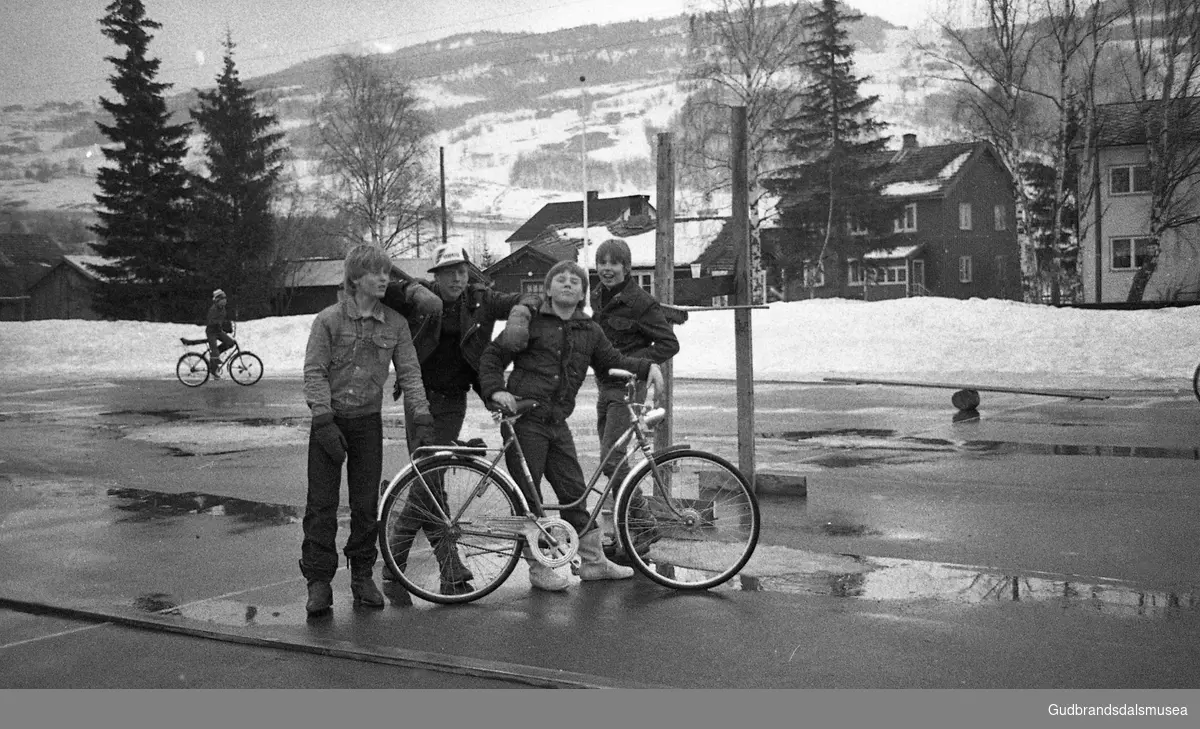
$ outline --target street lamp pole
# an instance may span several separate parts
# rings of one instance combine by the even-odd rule
[[[577,255],[577,261],[581,266],[585,274],[583,283],[584,289],[584,313],[591,316],[590,297],[590,279],[587,255],[589,238],[588,231],[588,205],[589,201],[587,177],[587,146],[586,141],[587,127],[586,123],[587,113],[586,77],[581,75],[579,79],[581,86],[581,105],[580,110],[582,131],[581,136],[581,175],[583,199],[582,219],[583,223],[583,232],[582,247]]]

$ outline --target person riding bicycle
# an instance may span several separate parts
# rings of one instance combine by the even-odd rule
[[[236,342],[229,334],[233,326],[226,315],[227,299],[225,292],[218,288],[213,291],[212,302],[208,311],[205,330],[209,346],[209,373],[215,379],[219,379],[220,353],[234,346]]]
[[[626,355],[644,357],[661,364],[673,357],[680,349],[678,340],[658,301],[629,277],[632,268],[630,247],[622,238],[609,238],[596,247],[595,260],[599,284],[592,292],[593,317],[617,350]],[[629,412],[624,401],[626,381],[596,372],[598,393],[596,429],[599,437],[601,454],[607,453],[630,425]],[[613,453],[602,465],[602,472],[618,485],[630,471],[627,463],[621,463],[621,453]],[[636,534],[634,548],[643,556],[655,538],[653,530],[645,529]],[[631,501],[631,512],[636,515],[646,510],[645,498],[636,491]],[[612,558],[619,562],[627,558],[614,542]]]
[[[545,298],[529,322],[527,344],[519,349],[507,347],[500,339],[489,344],[480,358],[479,377],[482,395],[502,409],[513,411],[517,398],[535,399],[539,405],[515,423],[514,428],[534,483],[525,483],[518,455],[513,448],[506,453],[507,469],[521,487],[534,510],[540,512],[540,481],[544,474],[562,505],[578,500],[586,493],[586,484],[567,419],[574,410],[576,396],[589,368],[605,373],[614,368],[630,370],[662,392],[662,373],[652,360],[622,355],[606,338],[601,327],[580,309],[587,283],[586,273],[574,261],[560,261],[551,268],[544,281]],[[610,562],[604,555],[600,527],[589,529],[590,516],[584,504],[562,509],[559,515],[579,532],[580,579],[587,581],[630,578],[634,570]],[[525,555],[533,588],[558,592],[570,585],[567,579],[539,562],[527,551]],[[505,383],[504,371],[511,362],[513,370]]]
[[[532,309],[541,304],[539,296],[502,293],[469,280],[469,257],[460,244],[446,244],[435,249],[433,265],[427,270],[434,276],[434,281],[392,282],[383,298],[383,303],[405,315],[408,321],[434,425],[434,445],[451,445],[459,439],[467,408],[467,391],[479,392],[479,360],[484,349],[491,340],[495,322],[509,320],[504,341],[513,341],[521,321],[528,321]],[[401,512],[397,534],[403,543],[396,550],[402,565],[418,529],[424,528],[439,563],[442,594],[462,594],[470,591],[473,575],[463,563],[452,542],[444,539],[441,532],[419,517],[418,513],[432,513],[434,508],[413,501]],[[414,414],[406,402],[405,412],[406,422],[412,423]],[[398,380],[394,398],[398,400],[400,393]],[[438,492],[441,484],[433,483],[432,488]],[[415,446],[409,437],[410,454]]]

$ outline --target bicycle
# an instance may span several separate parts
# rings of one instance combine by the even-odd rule
[[[383,486],[379,509],[379,547],[386,567],[409,592],[432,603],[451,604],[475,601],[498,589],[513,572],[528,544],[535,560],[552,568],[578,563],[579,534],[561,517],[537,516],[511,474],[497,467],[509,448],[515,447],[527,482],[530,474],[512,424],[537,405],[532,400],[518,400],[515,413],[492,411],[504,439],[501,448],[435,445],[416,449],[409,464]],[[627,379],[625,401],[632,423],[599,462],[581,498],[569,504],[542,503],[546,512],[583,505],[592,494],[599,495],[589,513],[589,525],[599,527],[601,510],[615,486],[611,477],[598,489],[603,464],[611,453],[624,452],[619,464],[630,462],[635,453],[643,456],[616,489],[613,519],[618,539],[635,570],[660,585],[681,590],[710,589],[736,576],[752,556],[761,530],[759,505],[745,477],[728,460],[681,443],[654,453],[648,432],[666,416],[666,409],[635,402],[636,383],[632,372],[609,371]],[[441,569],[456,551],[469,572],[470,587],[448,588]],[[651,549],[643,554],[633,548],[636,540],[654,534]]]
[[[232,346],[220,346],[220,353],[231,350],[230,354],[223,359],[219,357],[216,369],[218,373],[223,365],[233,381],[240,385],[247,386],[253,385],[261,379],[264,370],[262,361],[256,354],[242,349],[236,341]],[[188,347],[203,345],[206,349],[202,352],[191,351],[184,354],[177,360],[176,375],[181,383],[189,387],[198,387],[207,382],[211,375],[208,362],[208,338],[191,339],[180,337],[181,344]]]

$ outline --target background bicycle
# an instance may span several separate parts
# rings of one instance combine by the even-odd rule
[[[461,446],[433,446],[417,450],[414,460],[384,487],[379,514],[380,550],[387,568],[414,595],[435,603],[461,603],[478,599],[497,589],[514,572],[527,544],[535,560],[554,568],[575,560],[579,536],[568,522],[549,514],[569,505],[545,503],[546,517],[532,518],[528,501],[509,473],[499,467],[508,447],[520,448],[511,425],[521,414],[497,416],[505,443],[496,449]],[[745,477],[722,457],[681,444],[652,453],[650,432],[666,411],[632,402],[632,385],[625,396],[632,413],[631,425],[613,447],[629,463],[637,453],[643,456],[619,485],[607,480],[597,465],[583,499],[595,498],[588,510],[592,521],[598,523],[606,497],[615,491],[613,519],[618,537],[636,571],[662,585],[677,589],[709,589],[734,577],[752,557],[760,532],[760,509]],[[446,578],[456,552],[468,571],[471,588],[457,592],[446,589],[457,582]],[[650,550],[639,553],[632,545],[649,531],[655,535]]]
[[[211,377],[208,360],[208,338],[180,338],[181,343],[186,347],[200,347],[199,351],[188,351],[179,358],[176,365],[176,375],[181,383],[189,387],[200,387]],[[235,337],[235,345],[223,351],[218,363],[218,371],[223,367],[233,381],[240,385],[248,386],[257,383],[262,377],[264,369],[261,359],[251,352],[241,349]]]

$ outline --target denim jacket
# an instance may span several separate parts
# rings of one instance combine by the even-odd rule
[[[343,417],[352,417],[381,412],[383,389],[388,377],[390,365],[394,364],[404,395],[406,407],[418,414],[428,414],[429,409],[420,374],[420,370],[406,320],[397,312],[378,303],[369,315],[363,317],[351,297],[316,314],[307,344],[304,367],[304,391],[306,400],[314,417],[331,413]]]

